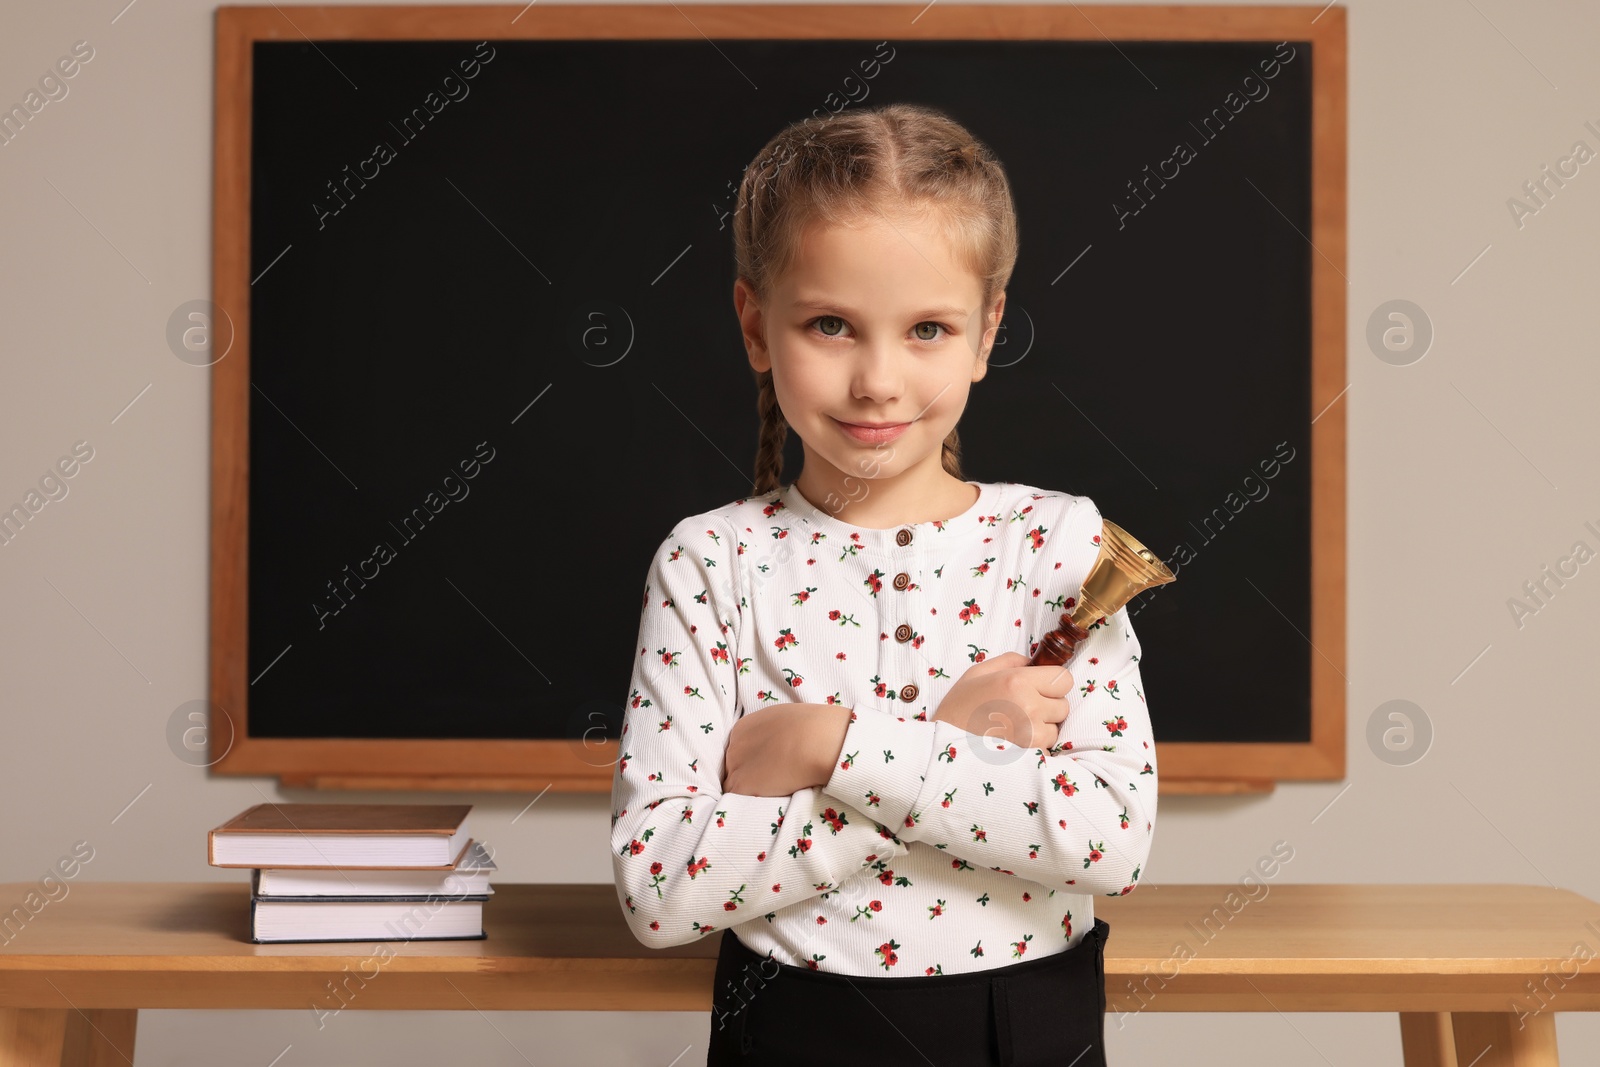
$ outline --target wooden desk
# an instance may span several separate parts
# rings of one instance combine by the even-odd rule
[[[0,943],[0,1065],[119,1067],[132,1062],[138,1008],[385,1010],[677,1010],[710,1013],[717,935],[669,950],[647,951],[627,931],[612,885],[500,884],[485,909],[486,941],[252,945],[247,941],[248,887],[245,883],[83,883],[20,923],[12,912]],[[1600,906],[1569,891],[1518,885],[1258,885],[1251,901],[1242,885],[1145,884],[1128,897],[1098,899],[1096,912],[1112,926],[1105,957],[1108,1012],[1167,1011],[1249,1012],[1366,1011],[1398,1013],[1407,1067],[1543,1067],[1558,1064],[1553,1011],[1600,1011]],[[0,902],[21,903],[36,884],[0,884]],[[1509,915],[1507,926],[1483,928],[1484,915]]]

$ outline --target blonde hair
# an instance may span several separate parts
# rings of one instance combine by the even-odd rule
[[[928,214],[937,220],[961,260],[981,282],[983,311],[1008,284],[1018,252],[1018,228],[1012,194],[1004,169],[990,149],[950,116],[926,106],[899,103],[794,121],[770,140],[744,172],[738,194],[733,229],[736,270],[762,302],[798,254],[802,234],[813,222],[842,225],[889,210],[902,215]],[[757,372],[759,428],[752,496],[770,492],[780,484],[787,424],[777,400],[771,369]],[[943,443],[942,462],[947,473],[962,479],[959,436],[953,428]]]

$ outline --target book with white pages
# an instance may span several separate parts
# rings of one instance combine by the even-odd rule
[[[488,881],[497,866],[482,842],[474,840],[468,843],[461,859],[451,870],[275,868],[256,869],[252,877],[252,893],[259,898],[314,901],[318,899],[441,895],[489,898],[494,892]]]
[[[308,901],[290,901],[252,896],[250,922],[251,942],[391,941],[481,939],[486,937],[482,919],[483,897],[460,899],[432,896],[384,898],[331,898]]]

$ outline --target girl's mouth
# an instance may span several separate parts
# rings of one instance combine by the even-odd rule
[[[903,423],[872,427],[848,423],[835,419],[835,421],[844,433],[858,442],[872,444],[887,442],[896,439],[909,427],[910,423]]]

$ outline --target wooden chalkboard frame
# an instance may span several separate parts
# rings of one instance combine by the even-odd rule
[[[1311,737],[1306,743],[1163,743],[1161,790],[1196,794],[1269,791],[1277,780],[1342,779],[1345,770],[1346,540],[1345,322],[1347,65],[1345,8],[1337,6],[1166,6],[895,4],[850,5],[690,4],[479,6],[222,6],[216,12],[213,303],[232,323],[232,347],[213,367],[210,668],[212,769],[218,774],[278,775],[283,784],[332,788],[609,792],[619,742],[608,740],[250,738],[248,731],[247,605],[250,352],[249,345],[252,44],[267,40],[568,39],[736,38],[905,40],[958,39],[1247,41],[1312,43],[1312,167],[1310,256],[1312,293],[1311,456]]]

